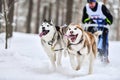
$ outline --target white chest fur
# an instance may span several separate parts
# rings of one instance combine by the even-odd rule
[[[86,55],[88,52],[88,47],[83,45],[85,44],[83,43],[81,43],[77,45],[72,45],[71,44],[70,49],[68,49],[70,53],[77,55],[78,54],[78,50],[82,55]]]

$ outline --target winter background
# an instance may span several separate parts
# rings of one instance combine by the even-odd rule
[[[41,45],[38,30],[39,26],[41,23],[45,18],[47,19],[51,18],[53,21],[55,25],[59,25],[60,26],[70,22],[79,23],[81,23],[82,11],[83,8],[86,3],[87,0],[4,0],[0,0],[0,80],[120,80],[120,55],[119,51],[120,47],[120,0],[96,0],[103,2],[107,7],[110,11],[113,16],[114,20],[114,23],[110,26],[109,37],[110,44],[109,45],[109,54],[110,64],[104,65],[106,64],[102,64],[98,57],[96,59],[94,65],[94,70],[93,74],[89,75],[87,75],[88,71],[88,67],[87,60],[82,66],[81,70],[77,71],[72,70],[70,64],[68,55],[67,58],[63,56],[62,61],[62,67],[60,67],[55,70],[50,66],[50,62],[49,59],[43,49]],[[9,48],[5,49],[5,40],[6,32],[8,32],[9,36],[8,43],[8,47]],[[9,29],[6,31],[5,15],[4,17],[5,12],[9,15],[7,20],[9,24],[7,28]],[[4,4],[5,3],[5,11],[4,8]]]
[[[51,66],[48,58],[41,45],[39,36],[37,34],[33,34],[17,33],[15,31],[13,37],[8,40],[9,44],[9,48],[8,49],[4,49],[4,41],[5,35],[4,33],[0,34],[0,80],[120,80],[120,56],[119,52],[120,46],[120,42],[112,41],[110,41],[109,56],[110,60],[110,64],[104,65],[106,64],[102,64],[98,57],[97,60],[96,58],[94,65],[94,70],[93,74],[89,75],[87,75],[88,71],[88,67],[87,63],[84,63],[84,64],[81,69],[82,70],[76,71],[72,70],[71,66],[70,68],[69,58],[68,56],[66,57],[63,56],[62,63],[62,67],[60,67],[55,70],[53,70]]]

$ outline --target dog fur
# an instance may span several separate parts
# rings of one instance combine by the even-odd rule
[[[59,27],[55,27],[52,21],[51,20],[49,21],[45,20],[40,27],[39,31],[40,33],[41,42],[43,47],[47,54],[50,59],[51,63],[55,69],[57,65],[58,66],[62,66],[61,65],[62,52],[64,47],[64,44],[63,41],[64,43],[63,38],[61,32],[59,31]]]
[[[71,65],[74,70],[80,70],[81,67],[83,62],[84,62],[84,59],[88,58],[89,62],[89,71],[88,71],[90,75],[93,71],[93,63],[97,53],[97,41],[96,43],[97,37],[102,33],[97,32],[94,34],[93,34],[89,32],[84,31],[80,25],[78,24],[79,25],[75,24],[70,24],[68,27],[66,34],[68,42],[67,44],[69,56],[70,57],[70,61]]]

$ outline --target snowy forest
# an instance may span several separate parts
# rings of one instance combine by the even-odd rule
[[[109,53],[108,55],[110,62],[109,64],[103,64],[99,57],[97,55],[94,63],[93,70],[93,74],[89,75],[88,74],[88,60],[85,60],[80,70],[77,71],[72,69],[71,65],[70,64],[70,59],[68,54],[64,57],[64,50],[62,53],[62,58],[61,62],[62,66],[55,69],[51,67],[51,65],[50,60],[43,47],[41,41],[39,34],[39,27],[44,19],[48,19],[46,20],[52,19],[53,23],[58,26],[64,26],[62,25],[73,23],[82,24],[82,20],[83,10],[84,7],[87,2],[87,0],[0,0],[0,80],[120,80],[120,50],[119,52],[120,46],[120,0],[96,0],[96,1],[104,3],[106,7],[110,10],[110,12],[113,16],[113,24],[109,26]],[[52,51],[52,46],[51,49]]]
[[[31,33],[38,34],[38,30],[39,26],[44,19],[52,19],[55,25],[59,25],[60,26],[66,24],[68,24],[72,22],[77,23],[81,23],[81,20],[83,8],[87,2],[87,0],[0,0],[0,33],[7,32],[8,36],[7,34],[8,37],[12,37],[13,32],[18,32]],[[110,37],[109,39],[113,41],[114,40],[120,41],[120,32],[119,34],[120,28],[120,0],[96,0],[102,2],[107,6],[107,7],[110,11],[114,18],[113,24],[110,27],[109,35]],[[7,24],[7,26],[5,25]],[[7,23],[6,22],[7,20]]]

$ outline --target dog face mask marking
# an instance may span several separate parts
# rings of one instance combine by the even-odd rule
[[[78,38],[80,38],[82,35],[82,31],[76,26],[78,25],[72,25],[68,26],[68,29],[66,33],[67,36],[71,43],[72,42],[76,42]]]
[[[50,32],[54,30],[53,26],[52,21],[44,21],[40,27],[40,37],[46,36],[48,33],[52,33]]]

